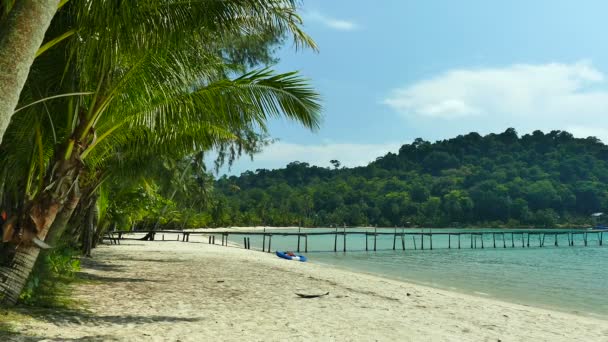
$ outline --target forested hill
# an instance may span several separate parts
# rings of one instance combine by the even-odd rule
[[[483,136],[473,133],[433,143],[418,139],[401,147],[397,154],[389,153],[364,167],[340,168],[338,160],[332,161],[334,168],[324,168],[297,162],[290,163],[284,169],[247,171],[240,176],[224,177],[217,181],[218,201],[212,213],[215,222],[233,225],[265,224],[272,225],[294,225],[302,220],[305,225],[326,226],[332,224],[394,226],[553,226],[557,224],[577,225],[590,223],[590,214],[608,208],[608,147],[596,138],[579,139],[564,131],[553,131],[547,134],[537,131],[520,137],[513,128],[502,133]]]

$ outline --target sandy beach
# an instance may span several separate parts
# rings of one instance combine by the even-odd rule
[[[608,341],[608,321],[460,294],[315,264],[313,254],[309,263],[287,261],[270,254],[202,243],[124,241],[120,246],[101,246],[94,251],[94,258],[83,262],[82,276],[92,281],[73,285],[72,294],[83,307],[73,312],[43,315],[20,322],[16,330],[20,333],[14,340],[53,341],[77,340],[96,341],[423,341]],[[311,299],[300,299],[295,293],[322,294],[328,292],[327,296]]]

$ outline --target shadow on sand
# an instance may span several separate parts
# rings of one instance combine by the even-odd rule
[[[83,329],[78,326],[96,326],[101,327],[122,326],[130,325],[137,330],[137,325],[159,323],[199,322],[205,319],[201,317],[182,317],[158,315],[154,316],[122,315],[100,315],[88,311],[62,308],[37,308],[19,307],[14,309],[39,321],[43,321],[61,327],[71,327],[77,329]],[[75,338],[67,338],[63,337],[51,338],[43,336],[31,336],[25,329],[22,331],[0,331],[0,341],[38,341],[42,340],[47,341],[114,341],[118,340],[114,335],[92,335]],[[148,336],[142,327],[142,338]]]
[[[153,323],[164,323],[197,322],[206,319],[202,317],[183,317],[160,315],[105,315],[89,311],[82,305],[77,305],[73,303],[67,306],[40,307],[18,306],[11,310],[23,316],[28,316],[37,321],[46,322],[61,327],[95,326],[100,327],[123,326],[129,325],[136,329],[138,325]],[[100,259],[86,259],[81,259],[84,272],[77,272],[77,278],[85,281],[99,281],[105,283],[129,283],[158,282],[158,280],[140,278],[124,277],[126,270],[124,265],[110,263]],[[0,326],[0,341],[38,341],[42,340],[49,341],[114,341],[119,339],[112,335],[93,335],[76,338],[50,338],[43,336],[35,336],[29,335],[27,329],[16,330],[10,328],[13,324],[9,324],[4,327]],[[157,262],[176,262],[180,260],[139,259],[136,261]],[[97,274],[85,272],[86,270],[97,270]],[[142,338],[147,337],[145,330],[142,330]],[[133,260],[133,257],[125,260]],[[107,300],[112,301],[112,297]]]

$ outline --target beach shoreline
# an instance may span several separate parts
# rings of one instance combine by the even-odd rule
[[[607,320],[518,304],[453,291],[449,291],[361,272],[355,272],[323,264],[292,262],[277,258],[271,254],[199,243],[129,241],[117,246],[102,246],[94,251],[94,259],[85,261],[82,274],[93,283],[73,284],[73,297],[87,306],[87,312],[62,319],[36,317],[21,323],[17,330],[29,336],[53,339],[98,338],[102,340],[168,340],[195,341],[212,337],[218,340],[380,340],[499,341],[522,340],[573,341],[608,340]],[[327,292],[327,296],[311,299],[301,299],[295,293],[322,294]]]

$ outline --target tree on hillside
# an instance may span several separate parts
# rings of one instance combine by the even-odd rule
[[[217,180],[216,189],[226,195],[226,201],[245,212],[250,212],[250,196],[261,191],[268,195],[269,210],[278,213],[270,224],[282,224],[281,218],[297,215],[298,202],[304,193],[312,198],[316,224],[327,225],[343,222],[352,225],[365,223],[392,226],[409,222],[413,225],[448,226],[454,224],[462,226],[523,226],[582,225],[590,223],[589,216],[592,212],[605,210],[608,205],[608,147],[594,138],[578,139],[567,132],[553,131],[546,134],[538,131],[519,137],[513,128],[501,133],[482,136],[475,132],[432,143],[419,139],[400,148],[398,154],[387,153],[365,167],[330,169],[291,162],[286,168],[236,176]],[[280,206],[284,198],[269,189],[270,185],[280,182],[284,185],[281,192],[289,194],[290,206]],[[227,190],[231,186],[239,186],[238,195]]]

